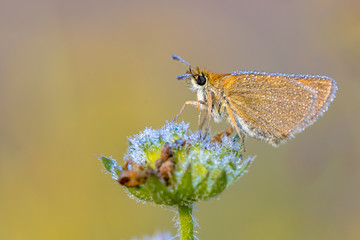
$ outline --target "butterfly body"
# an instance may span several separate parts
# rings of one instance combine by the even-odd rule
[[[316,75],[303,75],[246,71],[239,71],[225,74],[217,73],[213,73],[205,69],[197,68],[194,70],[190,67],[186,74],[178,77],[178,79],[186,78],[189,84],[189,88],[197,93],[197,101],[201,109],[208,110],[210,116],[218,123],[225,117],[237,131],[254,138],[259,139],[276,146],[304,130],[308,126],[314,123],[320,115],[327,110],[329,103],[334,99],[336,90],[336,82],[329,77]]]

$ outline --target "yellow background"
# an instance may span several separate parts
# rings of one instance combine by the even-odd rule
[[[188,90],[185,82],[176,81],[176,76],[184,73],[186,67],[170,59],[172,54],[177,54],[194,65],[205,66],[211,70],[221,72],[244,70],[328,75],[336,80],[339,88],[336,99],[321,119],[294,139],[277,149],[265,143],[247,140],[247,155],[258,155],[248,174],[221,195],[220,199],[199,203],[195,214],[200,225],[198,238],[206,239],[360,239],[360,112],[360,6],[359,1],[312,0],[302,1],[267,0],[255,1],[167,1],[163,0],[145,1],[97,1],[65,0],[19,1],[1,0],[0,8],[0,239],[126,239],[162,231],[176,232],[172,221],[175,212],[156,206],[134,202],[108,175],[102,172],[98,156],[102,154],[121,160],[127,148],[127,138],[149,126],[157,128],[174,117],[185,100],[195,99],[195,95]],[[189,108],[181,119],[193,122],[192,127],[196,129],[196,110]],[[227,124],[217,125],[213,124],[213,128],[225,128]]]

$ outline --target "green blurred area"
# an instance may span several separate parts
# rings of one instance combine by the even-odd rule
[[[248,174],[221,195],[220,199],[199,203],[196,216],[199,220],[198,237],[204,239],[360,239],[360,130],[359,126],[360,80],[360,6],[359,1],[282,1],[278,0],[270,1],[124,1],[19,1],[1,0],[0,8],[0,239],[129,239],[134,236],[150,235],[158,231],[177,232],[171,221],[175,212],[156,206],[142,204],[128,198],[122,189],[109,176],[104,174],[98,156],[102,154],[121,160],[127,146],[127,137],[149,126],[159,127],[173,118],[185,101],[197,98],[187,88],[185,82],[176,81],[176,76],[184,73],[186,67],[170,59],[172,54],[177,54],[194,65],[205,66],[211,70],[221,72],[244,70],[328,75],[337,81],[339,89],[335,100],[321,119],[295,138],[279,148],[249,139],[247,143],[247,155],[258,155]],[[188,108],[182,118],[196,128],[196,109]],[[227,124],[213,125],[212,129],[223,129]]]

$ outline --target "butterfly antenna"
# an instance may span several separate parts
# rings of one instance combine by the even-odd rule
[[[185,65],[189,66],[189,70],[188,73],[181,75],[180,74],[177,78],[177,80],[180,80],[191,77],[192,75],[193,77],[191,66],[188,62],[176,55],[172,55],[172,57],[173,59],[181,62],[182,63],[187,64]]]
[[[191,66],[188,62],[176,55],[172,55],[172,57],[173,59],[181,62],[185,64],[191,68]]]

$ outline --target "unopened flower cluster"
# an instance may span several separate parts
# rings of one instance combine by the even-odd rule
[[[242,148],[241,144],[236,137],[229,137],[228,134],[220,133],[214,136],[198,132],[193,132],[189,130],[189,124],[183,123],[167,123],[163,128],[156,130],[148,128],[129,139],[128,153],[124,157],[125,163],[122,167],[118,165],[115,159],[105,157],[101,157],[101,160],[106,169],[129,193],[133,197],[139,200],[153,202],[157,204],[172,206],[173,205],[184,205],[208,199],[217,195],[238,179],[245,173],[253,158],[242,159]]]

